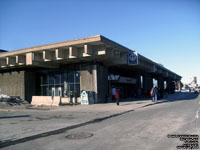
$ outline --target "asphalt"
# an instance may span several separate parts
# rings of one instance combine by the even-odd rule
[[[32,141],[51,136],[55,136],[71,130],[77,129],[108,120],[128,114],[138,110],[147,108],[152,106],[166,103],[176,101],[180,101],[194,99],[198,96],[193,93],[176,93],[173,95],[169,95],[164,99],[157,102],[159,103],[154,103],[150,100],[146,99],[147,100],[124,101],[120,103],[120,106],[118,106],[114,103],[87,105],[68,106],[48,108],[36,110],[32,109],[1,109],[0,112],[0,146],[1,148]]]

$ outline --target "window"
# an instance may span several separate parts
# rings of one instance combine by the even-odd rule
[[[69,97],[71,96],[80,97],[80,72],[78,71],[55,71],[51,72],[47,71],[42,71],[40,74],[40,95],[45,96],[52,96],[52,94],[56,96],[60,96],[60,93],[62,97]],[[52,93],[53,92],[55,93]]]

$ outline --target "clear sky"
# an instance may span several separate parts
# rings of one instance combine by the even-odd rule
[[[186,83],[190,82],[194,76],[197,76],[199,85],[200,83],[200,0],[0,0],[0,49],[10,50],[8,51],[34,46],[78,38],[100,34],[129,48],[137,51],[141,54],[157,62],[162,64],[169,69],[183,76],[182,82]]]

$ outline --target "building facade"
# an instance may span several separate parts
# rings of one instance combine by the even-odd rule
[[[101,35],[95,36],[45,45],[37,46],[14,51],[0,53],[0,93],[9,95],[10,96],[19,96],[33,104],[47,104],[56,105],[70,103],[80,103],[80,93],[83,91],[90,91],[95,103],[102,103],[108,101],[111,97],[111,91],[112,87],[116,87],[120,89],[120,94],[121,98],[128,98],[133,97],[148,96],[153,84],[157,86],[162,90],[172,93],[175,89],[175,85],[182,77],[169,70],[162,65],[158,64],[134,51],[131,50]]]

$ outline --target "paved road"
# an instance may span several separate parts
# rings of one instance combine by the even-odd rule
[[[196,134],[200,135],[200,121],[199,117],[200,105],[200,97],[198,97],[192,93],[182,93],[175,97],[169,97],[168,100],[154,105],[151,103],[142,107],[131,109],[106,117],[86,123],[80,124],[72,128],[68,128],[60,130],[55,130],[51,132],[45,133],[48,135],[39,135],[34,137],[26,138],[16,141],[15,145],[8,145],[2,149],[13,150],[37,149],[60,150],[64,149],[75,150],[86,150],[91,149],[100,150],[104,149],[127,150],[137,149],[168,150],[175,150],[177,145],[181,145],[183,143],[177,138],[168,138],[167,135],[170,134]],[[73,135],[72,138],[76,138],[75,135],[80,134],[78,137],[86,136],[90,136],[91,132],[93,136],[87,138],[79,139],[67,139],[68,135]],[[123,104],[117,109],[123,108]]]

